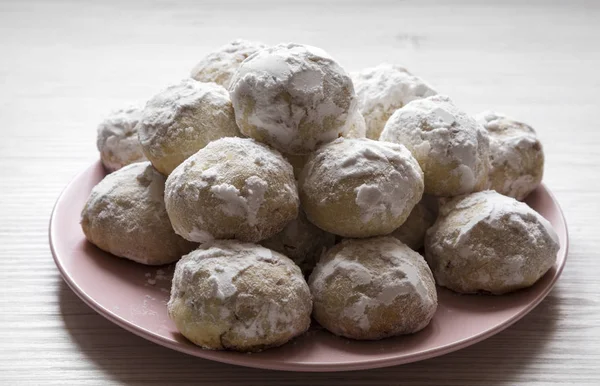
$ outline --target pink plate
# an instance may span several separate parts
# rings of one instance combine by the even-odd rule
[[[50,243],[55,261],[64,279],[75,293],[92,308],[121,327],[158,344],[199,357],[232,364],[261,368],[298,371],[335,371],[374,368],[413,362],[445,354],[468,346],[494,335],[517,321],[539,304],[552,288],[565,265],[568,243],[566,223],[558,204],[545,186],[540,187],[528,197],[527,203],[550,221],[557,232],[561,243],[556,265],[533,287],[505,296],[478,296],[458,295],[442,288],[438,288],[439,304],[437,312],[429,326],[417,334],[371,342],[352,341],[334,336],[323,330],[312,330],[303,336],[281,347],[250,355],[231,352],[207,351],[193,345],[177,332],[166,311],[173,265],[161,267],[148,267],[115,257],[100,250],[86,241],[79,224],[80,212],[91,190],[105,175],[103,167],[97,162],[73,180],[59,197],[50,220]]]

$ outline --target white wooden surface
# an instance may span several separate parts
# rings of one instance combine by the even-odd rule
[[[174,3],[164,1],[132,2],[124,0],[85,4],[81,1],[14,1],[0,1],[0,284],[0,385],[214,384],[331,385],[436,384],[441,385],[600,384],[600,312],[598,274],[600,266],[599,171],[600,5],[594,1],[534,2],[498,1],[481,4],[467,1],[358,1],[326,4],[313,0],[292,3],[262,0],[253,2],[189,1]],[[506,331],[486,341],[450,355],[418,363],[376,370],[322,375],[263,371],[215,363],[174,352],[143,340],[111,324],[82,303],[62,281],[52,260],[47,241],[47,223],[55,199],[72,176],[96,159],[95,125],[109,110],[134,101],[142,102],[166,85],[186,76],[193,64],[209,50],[239,36],[268,42],[299,41],[323,47],[351,71],[387,60],[404,65],[431,82],[471,113],[491,107],[525,120],[537,128],[547,151],[546,181],[562,205],[569,223],[571,242],[568,264],[558,285],[537,309]]]

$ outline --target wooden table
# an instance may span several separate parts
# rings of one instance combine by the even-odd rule
[[[600,384],[600,310],[598,276],[600,265],[599,178],[600,118],[600,5],[592,1],[537,2],[503,1],[482,5],[466,1],[357,1],[322,5],[316,0],[296,2],[266,1],[226,3],[218,1],[152,2],[107,1],[94,4],[72,1],[15,1],[0,1],[0,278],[0,385],[216,384],[329,385],[390,384],[507,385],[524,384]],[[187,76],[192,65],[207,52],[238,36],[267,42],[296,41],[323,47],[351,71],[386,61],[402,64],[419,74],[472,114],[491,107],[531,123],[542,137],[547,157],[545,181],[562,204],[570,227],[571,247],[567,266],[557,286],[540,306],[505,332],[469,348],[439,358],[402,366],[353,373],[305,374],[257,370],[215,363],[175,352],[143,340],[104,320],[75,296],[63,282],[53,262],[47,240],[48,219],[55,199],[69,180],[98,157],[95,147],[96,125],[108,111],[130,102],[143,102],[165,86]]]

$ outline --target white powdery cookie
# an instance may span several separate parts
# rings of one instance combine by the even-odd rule
[[[303,333],[309,328],[312,302],[309,290],[300,270],[289,258],[261,246],[230,240],[221,240],[201,245],[198,249],[185,256],[177,263],[172,283],[171,296],[167,306],[169,315],[180,332],[195,344],[207,349],[253,352],[280,345]]]
[[[97,147],[100,153],[102,163],[109,172],[113,172],[129,164],[146,160],[139,142],[136,125],[137,125],[141,116],[141,109],[134,106],[114,111],[100,123],[97,129]]]
[[[361,340],[374,340],[402,334],[414,333],[426,327],[437,310],[437,295],[433,276],[423,257],[393,237],[380,237],[360,240],[356,239],[346,239],[329,250],[320,260],[309,279],[309,285],[314,303],[313,316],[323,326],[334,334]]]
[[[181,236],[192,241],[207,242],[213,239],[235,239],[251,242],[257,242],[270,237],[279,232],[298,215],[299,200],[292,167],[278,152],[252,139],[232,137],[215,140],[186,160],[171,173],[167,180],[165,188],[165,199],[166,207],[174,229]]]
[[[349,130],[348,120],[357,108],[356,99],[351,79],[342,67],[323,50],[311,46],[289,43],[267,48],[259,51],[244,61],[232,80],[230,90],[237,123],[243,134],[268,144],[286,154],[308,154],[321,145],[337,138]]]
[[[203,83],[190,79],[185,79],[178,84],[169,87],[152,98],[145,106],[138,127],[138,133],[140,142],[145,155],[152,163],[155,168],[165,175],[169,175],[173,169],[190,156],[214,140],[224,137],[239,136],[240,134],[236,124],[232,105],[227,90],[214,83]]]
[[[354,84],[360,110],[366,121],[367,127],[367,137],[375,140],[379,139],[380,134],[389,117],[397,110],[413,100],[429,97],[438,93],[422,79],[413,75],[407,70],[400,66],[386,63],[351,74]]]
[[[453,104],[447,96],[438,95],[413,101],[395,112],[387,122],[379,140],[403,144],[411,151],[423,170],[425,182],[425,193],[443,197],[451,197],[485,189],[489,170],[489,135],[475,120]]]
[[[173,231],[165,208],[164,197],[165,177],[153,168],[149,162],[141,162],[126,166],[113,173],[106,176],[99,184],[94,187],[82,211],[81,218],[82,230],[89,241],[107,252],[147,265],[160,265],[174,262],[197,246],[179,236]]]
[[[213,82],[223,86],[228,89],[233,76],[241,64],[245,59],[261,49],[266,47],[263,43],[241,39],[236,39],[210,53],[199,62],[192,70],[190,76],[194,79],[201,82]]]
[[[368,237],[388,234],[401,225],[421,198],[423,191],[423,174],[417,162],[403,145],[371,140],[365,138],[357,139],[340,138],[321,147],[310,157],[301,174],[299,181],[299,189],[302,205],[309,220],[319,227],[329,232],[345,237]]]
[[[425,256],[438,284],[460,293],[481,293],[502,294],[531,286],[547,272],[554,264],[559,247],[559,240],[550,223],[527,205],[507,196],[489,190],[455,198],[441,205],[439,216],[434,226],[427,231],[425,243]]]
[[[490,138],[490,161],[491,165],[488,188],[521,201],[540,184],[543,177],[544,163],[544,155],[542,146],[533,128],[523,123],[510,118],[502,114],[491,111],[485,111],[476,115],[475,119],[488,131]]]

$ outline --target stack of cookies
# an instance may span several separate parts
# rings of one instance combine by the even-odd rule
[[[384,64],[350,74],[322,49],[294,43],[271,46],[237,39],[205,57],[193,70],[190,77],[152,97],[143,108],[127,107],[112,114],[98,127],[98,147],[108,174],[92,191],[82,213],[81,225],[88,240],[109,253],[141,264],[159,265],[177,262],[167,311],[181,333],[195,344],[208,349],[258,351],[283,344],[308,330],[312,317],[333,334],[355,339],[370,340],[417,332],[427,326],[437,310],[436,284],[464,294],[506,294],[532,285],[553,266],[560,243],[549,222],[521,201],[541,183],[545,156],[532,127],[491,110],[472,117],[423,80],[400,66]]]

